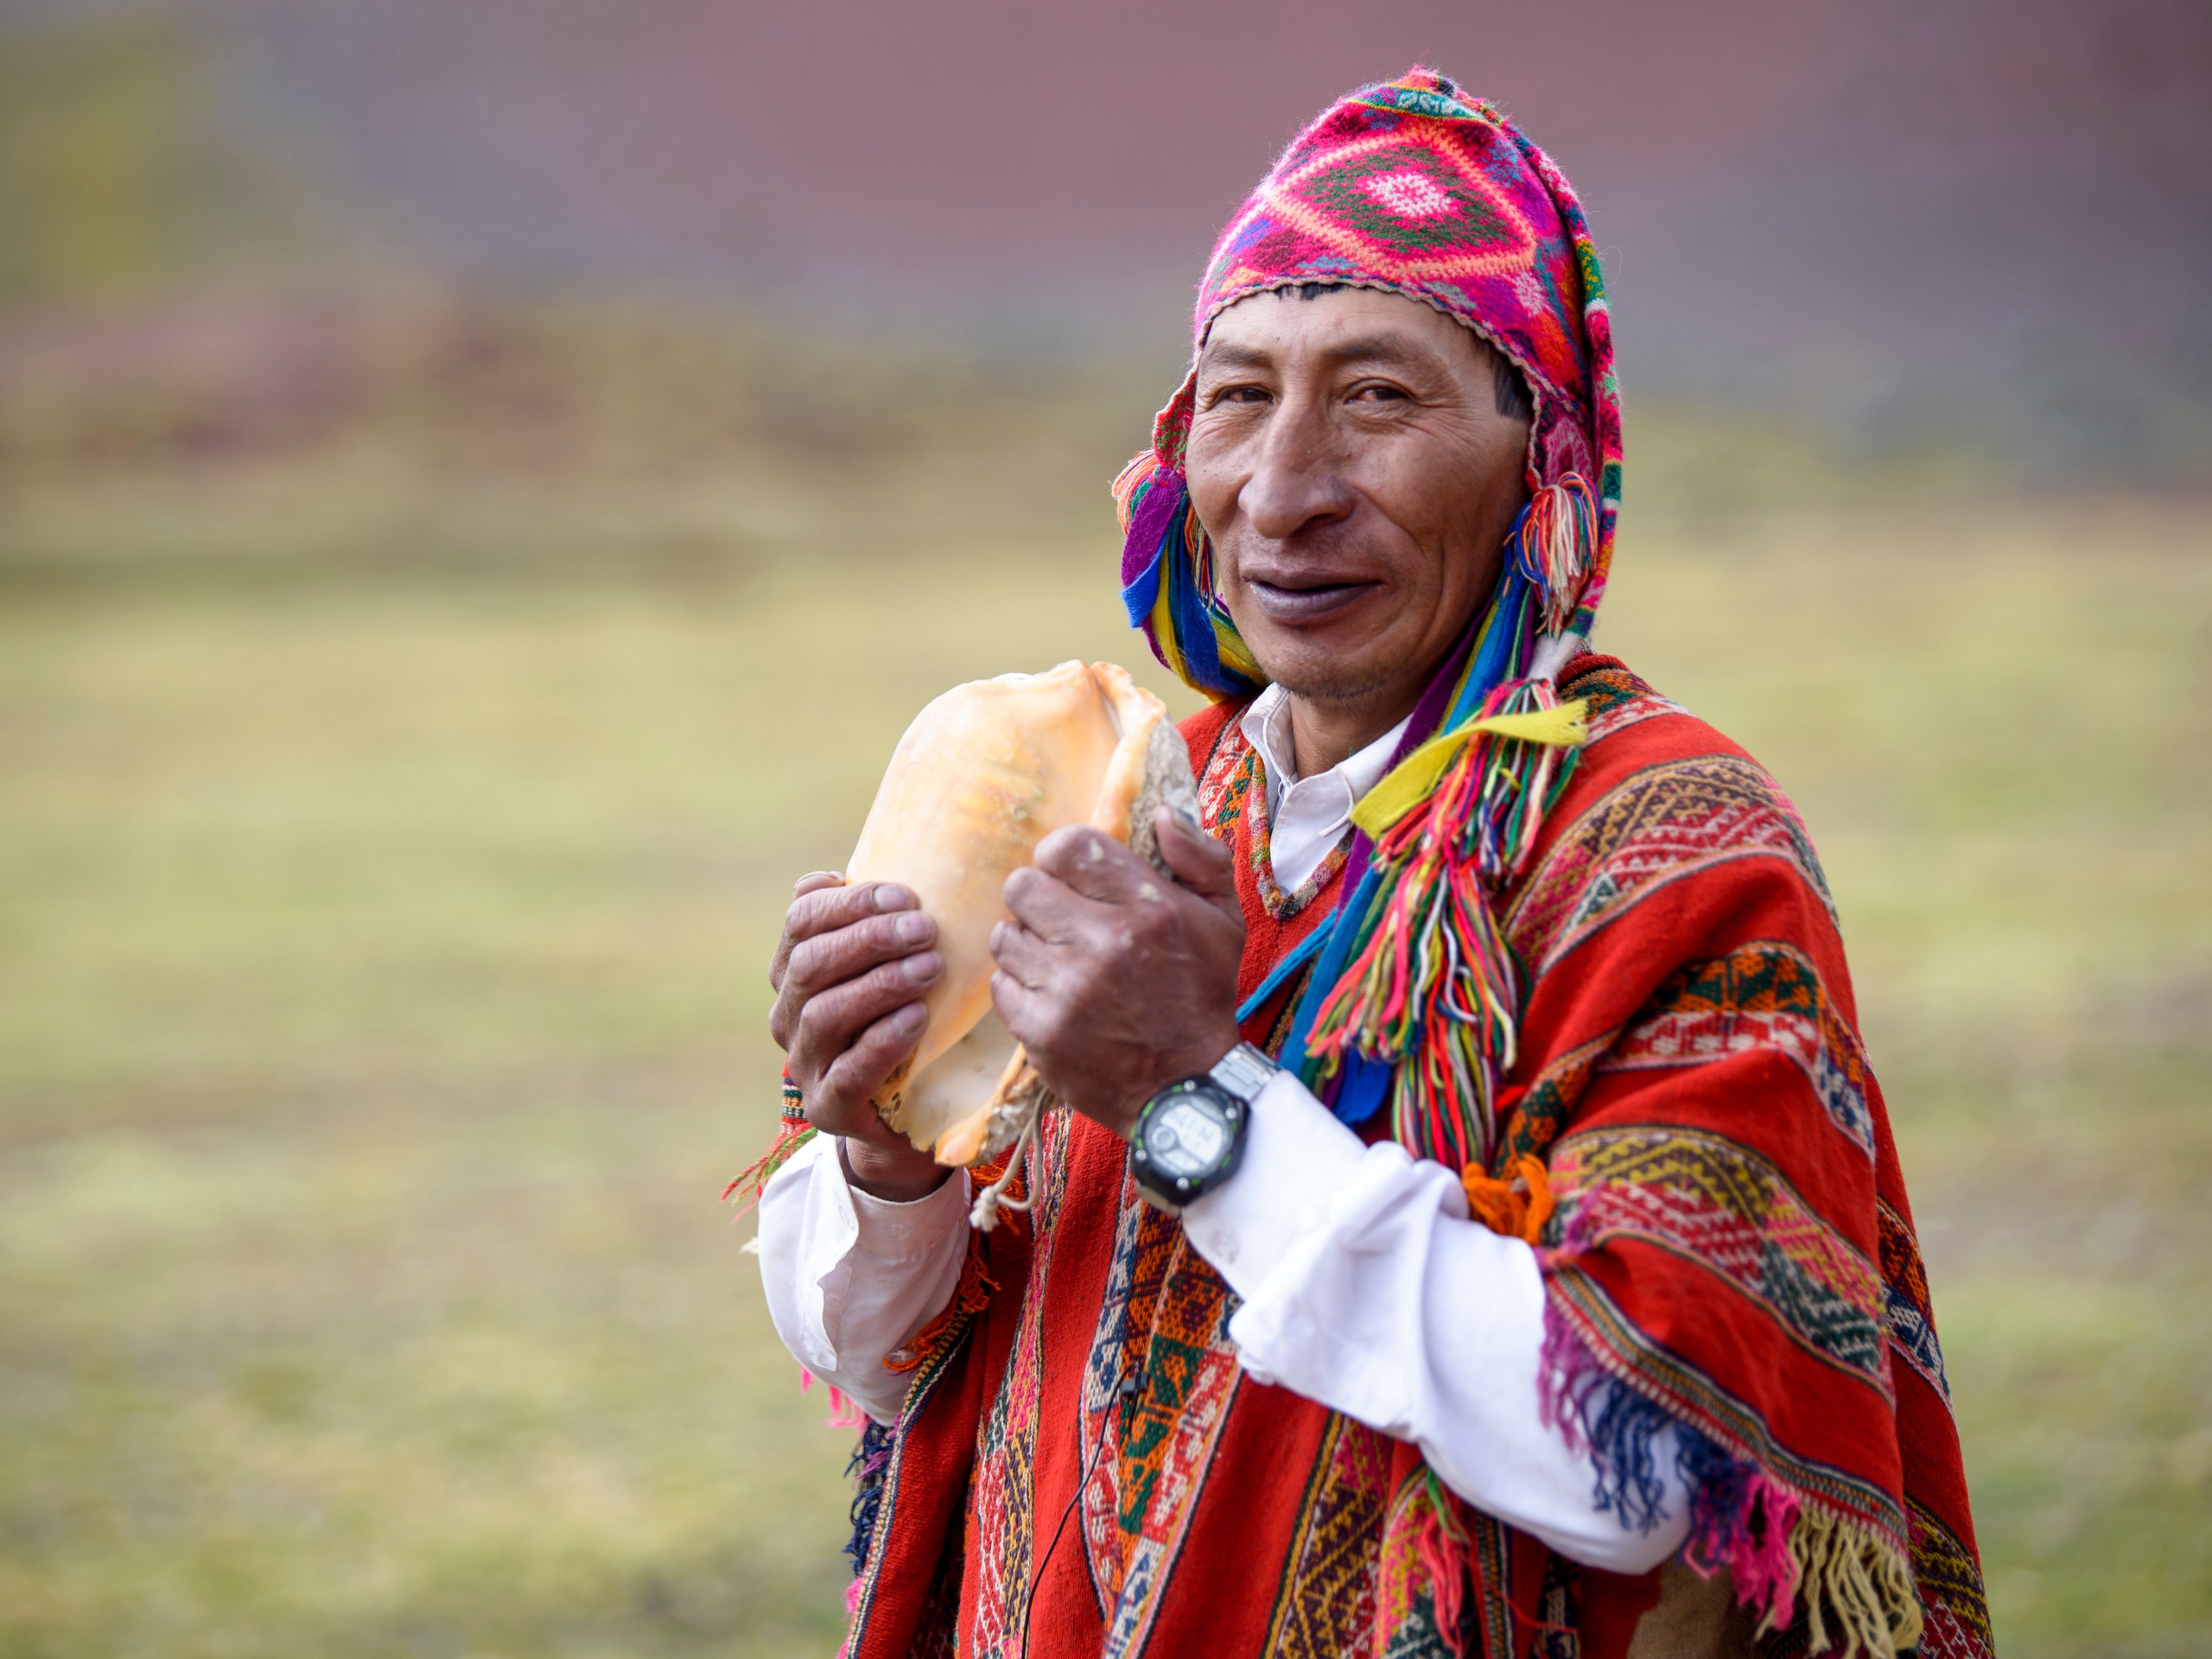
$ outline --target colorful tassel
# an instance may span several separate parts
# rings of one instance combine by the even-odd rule
[[[1427,1488],[1426,1512],[1421,1520],[1416,1542],[1416,1557],[1432,1590],[1432,1611],[1437,1631],[1446,1649],[1456,1656],[1465,1652],[1460,1628],[1465,1586],[1470,1574],[1470,1536],[1456,1516],[1454,1501],[1433,1469],[1424,1464],[1420,1475]]]
[[[1810,1638],[1807,1651],[1842,1659],[1891,1659],[1918,1645],[1923,1618],[1909,1561],[1902,1552],[1859,1522],[1808,1499],[1755,1461],[1738,1454],[1609,1372],[1554,1305],[1548,1306],[1539,1382],[1540,1414],[1577,1452],[1587,1449],[1597,1471],[1596,1505],[1645,1531],[1666,1517],[1654,1443],[1668,1426],[1676,1433],[1676,1468],[1688,1496],[1690,1529],[1683,1559],[1704,1577],[1727,1571],[1738,1599],[1758,1614],[1757,1635],[1789,1628],[1802,1605]]]
[[[1462,1173],[1462,1183],[1472,1218],[1503,1236],[1520,1238],[1533,1246],[1540,1243],[1543,1228],[1556,1207],[1545,1166],[1536,1157],[1524,1154],[1513,1160],[1505,1179],[1491,1178],[1471,1166]]]
[[[833,1428],[864,1428],[870,1421],[856,1403],[835,1385],[829,1385],[827,1390],[830,1414],[823,1426]],[[810,1370],[801,1365],[799,1369],[801,1395],[806,1395],[817,1379]]]
[[[1837,1659],[1887,1659],[1915,1650],[1921,1645],[1924,1621],[1909,1558],[1847,1519],[1826,1510],[1807,1505],[1787,1529],[1788,1548],[1807,1612],[1809,1634],[1807,1652],[1835,1655]],[[1774,1621],[1764,1621],[1758,1632],[1763,1635]]]
[[[1512,549],[1524,576],[1540,593],[1544,633],[1556,635],[1565,632],[1572,620],[1597,547],[1599,530],[1598,504],[1587,480],[1577,473],[1567,473],[1556,481],[1535,492],[1517,525]]]
[[[1131,461],[1111,487],[1125,538],[1122,565],[1124,604],[1132,626],[1143,630],[1157,658],[1187,683],[1217,701],[1249,699],[1264,688],[1268,679],[1238,633],[1215,588],[1211,546],[1192,505],[1183,473],[1148,449]]]
[[[1410,755],[1362,804],[1377,834],[1364,912],[1344,918],[1354,930],[1348,966],[1319,1002],[1305,1049],[1324,1080],[1352,1056],[1389,1069],[1393,1139],[1458,1171],[1487,1171],[1496,1128],[1492,1107],[1498,1078],[1513,1065],[1520,997],[1518,969],[1488,898],[1521,870],[1543,813],[1568,772],[1560,758],[1586,739],[1581,704],[1561,705],[1550,682],[1522,680],[1497,687],[1471,719]]]
[[[1467,1592],[1474,1574],[1473,1539],[1459,1514],[1457,1503],[1432,1468],[1423,1465],[1407,1476],[1393,1494],[1384,1522],[1380,1561],[1375,1588],[1374,1653],[1380,1654],[1393,1638],[1419,1626],[1421,1589],[1427,1589],[1429,1620],[1447,1651],[1463,1656]]]
[[[817,1133],[805,1118],[803,1097],[786,1071],[782,1081],[782,1103],[778,1129],[765,1154],[724,1187],[720,1198],[725,1204],[738,1197],[737,1217],[756,1207],[769,1179]]]

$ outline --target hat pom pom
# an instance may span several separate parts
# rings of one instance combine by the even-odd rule
[[[1535,492],[1521,516],[1515,535],[1514,553],[1522,574],[1538,592],[1543,634],[1560,635],[1573,619],[1594,557],[1599,531],[1596,498],[1587,480],[1578,473],[1569,473]]]

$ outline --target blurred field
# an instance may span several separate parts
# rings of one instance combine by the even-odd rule
[[[762,1141],[774,1113],[763,964],[791,879],[842,858],[893,739],[918,704],[953,680],[1081,655],[1141,658],[1117,613],[1105,484],[1156,387],[1085,370],[791,359],[772,338],[620,333],[620,347],[543,366],[567,332],[442,310],[415,371],[386,382],[319,367],[336,413],[303,444],[200,425],[183,392],[124,423],[49,353],[45,392],[0,407],[0,1656],[823,1655],[839,1626],[847,1442],[798,1391],[715,1192]],[[1713,488],[1695,431],[1649,424],[1605,644],[1760,754],[1800,801],[1829,866],[1928,1247],[2004,1651],[2012,1655],[2192,1655],[2212,1648],[2212,511],[2183,504],[2024,502],[1831,476],[1793,505],[1773,470]]]

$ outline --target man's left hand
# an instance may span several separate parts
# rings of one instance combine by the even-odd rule
[[[1237,975],[1245,929],[1236,893],[1232,856],[1214,839],[1162,809],[1156,820],[1160,847],[1177,880],[1167,880],[1125,847],[1096,830],[1077,826],[1055,831],[1039,844],[1033,864],[1009,875],[1003,893],[1014,921],[999,923],[991,936],[996,1011],[1062,1102],[1125,1138],[1148,1098],[1170,1084],[1206,1072],[1240,1040],[1235,1016]]]

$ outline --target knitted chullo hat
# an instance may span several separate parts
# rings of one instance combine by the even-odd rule
[[[1578,200],[1558,168],[1500,111],[1437,73],[1417,67],[1396,80],[1363,87],[1334,104],[1298,137],[1220,234],[1199,291],[1194,318],[1193,360],[1220,312],[1245,297],[1294,284],[1324,283],[1382,289],[1421,300],[1474,331],[1518,369],[1535,404],[1526,468],[1532,509],[1524,528],[1541,588],[1542,632],[1587,637],[1606,582],[1620,488],[1621,424],[1608,311],[1596,250]],[[1190,508],[1181,467],[1194,404],[1195,367],[1155,420],[1152,446],[1116,480],[1126,536],[1122,575],[1132,625],[1144,627],[1160,659],[1195,688],[1216,698],[1250,696],[1265,681],[1212,588],[1211,549]]]
[[[1525,474],[1530,497],[1510,538],[1497,591],[1416,711],[1396,766],[1353,813],[1358,829],[1332,919],[1268,977],[1251,1007],[1313,963],[1281,1055],[1351,1123],[1390,1103],[1395,1139],[1483,1182],[1497,1141],[1491,1101],[1513,1052],[1522,987],[1494,914],[1494,893],[1518,871],[1583,740],[1580,704],[1560,705],[1551,679],[1591,630],[1610,564],[1620,481],[1620,422],[1607,309],[1596,252],[1578,200],[1557,168],[1501,112],[1427,69],[1341,99],[1297,137],[1222,233],[1200,288],[1194,321],[1194,368],[1156,419],[1151,444],[1114,485],[1126,537],[1122,571],[1125,605],[1162,662],[1216,700],[1253,696],[1266,680],[1214,588],[1211,548],[1192,506],[1183,466],[1194,402],[1196,356],[1220,312],[1249,296],[1310,283],[1384,289],[1425,302],[1475,332],[1519,370],[1535,404]]]

